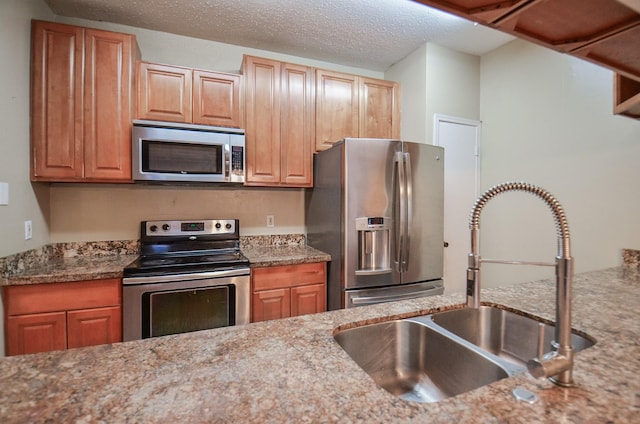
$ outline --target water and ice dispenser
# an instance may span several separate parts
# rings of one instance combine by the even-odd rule
[[[382,274],[391,272],[390,259],[390,244],[391,218],[385,217],[360,217],[356,219],[356,230],[358,234],[358,265],[356,271],[356,275],[371,275]]]

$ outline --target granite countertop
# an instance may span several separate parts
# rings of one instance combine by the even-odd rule
[[[0,285],[20,285],[78,281],[103,279],[118,278],[122,278],[122,273],[124,268],[136,259],[139,255],[108,255],[104,256],[82,256],[63,258],[65,257],[55,258],[50,260],[42,264],[30,266],[11,275],[0,279]]]
[[[0,277],[0,286],[34,284],[90,280],[114,278],[122,278],[124,268],[137,258],[138,254],[119,254],[117,255],[88,255],[69,257],[56,257],[45,261],[41,259],[39,263],[29,263],[14,271],[7,276]],[[303,244],[293,244],[291,245],[263,246],[244,246],[241,250],[250,261],[250,267],[284,265],[316,262],[331,261],[330,255]]]
[[[595,346],[575,354],[574,377],[578,387],[570,389],[561,388],[545,380],[535,380],[527,374],[515,376],[437,403],[420,404],[400,400],[379,387],[349,357],[332,338],[336,328],[426,313],[462,304],[465,298],[460,294],[410,300],[131,342],[0,359],[0,421],[4,423],[71,422],[297,422],[498,422],[521,423],[572,422],[637,422],[640,412],[640,332],[638,302],[640,295],[640,276],[615,268],[577,275],[574,283],[573,326],[597,339]],[[512,307],[548,319],[554,319],[555,281],[539,281],[515,286],[482,290],[482,301]],[[531,404],[516,401],[511,392],[518,386],[538,394],[538,402]]]
[[[297,264],[315,262],[324,262],[332,260],[330,255],[306,245],[286,245],[284,246],[246,246],[241,249],[242,253],[249,259],[251,267],[258,267]]]

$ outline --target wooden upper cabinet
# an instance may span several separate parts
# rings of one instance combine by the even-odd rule
[[[313,165],[313,138],[314,134],[313,123],[314,98],[313,73],[311,69],[305,66],[289,64],[284,63],[281,70],[281,131],[281,183],[288,186],[305,187],[312,187]]]
[[[240,76],[238,75],[199,70],[193,70],[193,123],[197,124],[240,128],[242,124],[240,101]]]
[[[134,36],[42,21],[33,21],[32,25],[31,132],[32,181],[88,181],[131,182],[131,122],[134,102],[133,91],[134,64],[140,53]]]
[[[315,150],[320,151],[329,148],[336,142],[344,138],[354,137],[371,138],[400,138],[399,84],[395,82],[323,70],[316,70],[316,109]]]
[[[85,178],[93,179],[116,180],[120,179],[131,180],[131,123],[134,107],[134,95],[133,91],[135,74],[134,59],[137,55],[133,50],[137,49],[130,35],[85,29],[85,93],[92,93],[85,97],[84,138]]]
[[[240,75],[145,62],[140,62],[138,66],[138,119],[164,121],[216,126],[240,128],[242,124],[242,111],[240,103]]]
[[[84,28],[46,22],[34,21],[32,25],[31,132],[31,167],[32,181],[82,178],[84,170],[82,121],[83,115],[83,80]]]
[[[494,0],[415,0],[421,3],[443,10],[558,51],[582,58],[610,69],[626,78],[640,82],[640,13],[629,4],[622,1],[607,0],[517,0],[498,2]]]
[[[245,106],[246,168],[245,185],[280,185],[280,157],[281,153],[280,144],[280,62],[272,60],[248,56],[244,56],[242,68],[245,86]]]
[[[358,76],[323,70],[316,70],[316,106],[315,151],[321,151],[330,147],[336,142],[346,137],[359,137],[359,91]]]
[[[399,84],[395,82],[362,77],[361,82],[359,129],[359,136],[366,138],[381,138],[400,139],[399,89]]]
[[[138,119],[156,120],[187,123],[192,123],[192,69],[180,67],[144,62],[139,62],[138,71]]]
[[[617,73],[614,77],[614,113],[637,119],[640,119],[640,81],[624,77]]]
[[[278,62],[274,60],[245,56],[243,62],[243,67],[246,133],[246,185],[263,186],[310,187],[312,183],[313,143],[313,112],[314,98],[312,69],[304,66]]]

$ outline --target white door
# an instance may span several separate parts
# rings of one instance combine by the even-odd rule
[[[445,242],[444,257],[444,288],[446,294],[466,291],[466,279],[467,259],[470,248],[469,216],[475,201],[479,194],[480,180],[480,160],[479,155],[481,131],[481,122],[437,114],[434,117],[434,140],[436,145],[444,147],[445,151],[444,182],[444,238]]]

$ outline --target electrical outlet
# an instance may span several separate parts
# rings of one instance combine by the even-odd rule
[[[25,240],[33,239],[32,238],[32,221],[30,220],[28,220],[24,222],[24,232]]]
[[[273,215],[267,215],[266,223],[267,227],[273,227],[275,226],[275,222],[274,217]]]

